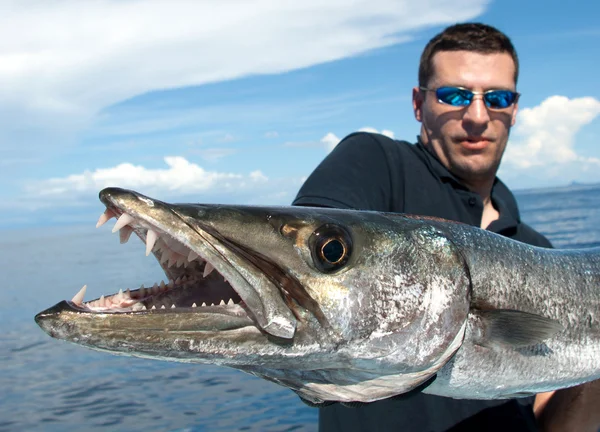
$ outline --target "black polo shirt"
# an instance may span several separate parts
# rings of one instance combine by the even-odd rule
[[[343,139],[306,180],[292,205],[319,206],[404,213],[439,217],[480,227],[483,210],[483,202],[480,196],[462,185],[420,141],[415,144],[394,140],[379,134],[355,133]],[[401,398],[375,402],[359,408],[348,408],[336,403],[320,410],[319,426],[321,431],[371,431],[396,430],[400,431],[535,430],[532,406],[533,398],[508,401],[491,401],[457,400],[413,392]],[[544,247],[551,247],[550,241],[521,221],[516,201],[512,193],[500,180],[496,178],[491,195],[492,202],[499,213],[499,219],[491,223],[486,229],[522,242]]]

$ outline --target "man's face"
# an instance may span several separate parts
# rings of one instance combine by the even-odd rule
[[[516,122],[517,104],[502,110],[491,110],[486,107],[481,95],[476,95],[470,105],[465,107],[456,107],[439,103],[434,92],[420,90],[416,87],[413,91],[413,106],[416,119],[422,123],[421,138],[425,145],[434,151],[443,164],[454,174],[472,187],[491,182],[495,176],[508,140],[510,127]],[[465,51],[443,51],[435,54],[433,58],[433,75],[427,85],[431,90],[444,86],[456,86],[479,92],[490,90],[516,90],[514,79],[515,65],[510,55],[506,53],[482,54]]]

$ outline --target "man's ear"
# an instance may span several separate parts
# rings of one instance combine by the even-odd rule
[[[421,91],[418,87],[414,87],[412,91],[412,100],[414,116],[417,121],[422,122],[422,106],[424,102],[425,92]]]

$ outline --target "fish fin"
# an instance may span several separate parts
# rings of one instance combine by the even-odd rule
[[[551,337],[563,329],[563,326],[555,320],[551,319],[535,314],[514,310],[502,309],[504,310],[476,310],[471,312],[479,319],[480,327],[480,331],[474,341],[476,343],[483,346],[496,345],[510,346],[516,348],[530,346],[538,344]]]
[[[332,401],[314,402],[309,400],[302,396],[298,392],[294,390],[294,391],[298,396],[301,401],[308,406],[314,408],[322,408],[333,404],[337,402]]]

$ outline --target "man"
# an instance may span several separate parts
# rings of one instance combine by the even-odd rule
[[[457,24],[446,29],[431,40],[422,53],[419,69],[419,86],[413,89],[413,106],[415,118],[422,124],[416,145],[375,134],[362,133],[352,134],[342,140],[305,182],[294,201],[294,205],[321,206],[408,213],[439,217],[471,224],[532,245],[552,247],[548,240],[521,221],[516,202],[511,192],[496,176],[517,112],[519,95],[516,91],[518,60],[516,52],[508,37],[494,28],[483,24]],[[466,401],[434,396],[415,391],[406,395],[352,409],[336,404],[320,410],[320,429],[324,431],[381,430],[415,431],[476,430],[536,430],[533,398],[505,401]],[[538,396],[535,402],[537,424],[553,430],[592,430],[599,425],[586,413],[598,411],[598,399],[581,387]],[[545,404],[553,410],[544,409]]]

